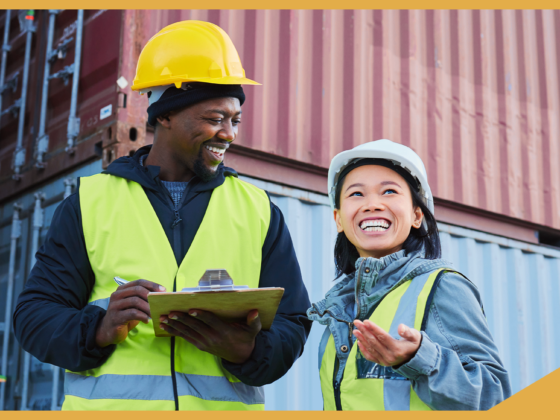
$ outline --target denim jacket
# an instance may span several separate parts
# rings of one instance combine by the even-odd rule
[[[479,292],[474,284],[456,273],[448,272],[443,275],[430,305],[428,318],[420,347],[412,359],[394,370],[410,380],[414,390],[424,403],[435,410],[487,410],[511,395],[511,387],[508,375],[499,357],[497,348],[490,333],[483,311]],[[329,290],[324,299],[312,305],[307,312],[309,319],[327,326],[319,347],[319,369],[329,336],[333,334],[338,360],[338,367],[335,380],[340,384],[351,345],[356,341],[352,333],[354,319],[366,320],[383,298],[397,284],[440,268],[452,268],[451,264],[440,259],[434,260],[423,259],[423,252],[407,253],[403,250],[382,258],[359,258],[356,263],[356,272],[344,277]],[[360,273],[359,291],[355,280],[358,269]]]

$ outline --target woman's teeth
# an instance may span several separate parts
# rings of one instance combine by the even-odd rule
[[[209,146],[205,146],[208,150],[220,156],[220,157],[224,155],[225,151],[225,149],[223,149],[215,147]]]
[[[360,224],[360,228],[365,231],[368,232],[373,232],[384,231],[388,229],[390,225],[389,221],[377,219],[379,220],[368,220],[364,221]]]

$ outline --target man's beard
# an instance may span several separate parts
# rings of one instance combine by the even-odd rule
[[[203,155],[202,157],[203,151],[203,146],[201,146],[197,157],[194,163],[193,168],[195,175],[199,177],[203,182],[207,182],[215,178],[218,174],[218,170],[212,170],[205,165]]]

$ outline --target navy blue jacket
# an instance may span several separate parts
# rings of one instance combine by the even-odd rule
[[[83,371],[101,366],[115,349],[114,344],[101,349],[95,342],[96,329],[106,311],[99,307],[87,304],[96,280],[88,258],[83,234],[78,188],[78,192],[65,199],[56,210],[45,241],[36,255],[36,263],[18,300],[13,319],[15,334],[22,347],[41,361],[74,371]],[[302,353],[311,325],[305,311],[310,305],[290,236],[281,211],[271,202],[271,218],[269,230],[262,249],[262,263],[259,287],[283,287],[285,291],[272,327],[269,331],[261,331],[257,336],[254,350],[249,360],[242,364],[234,364],[223,360],[223,366],[244,383],[255,387],[271,383],[283,376]],[[213,189],[222,184],[226,176],[238,176],[234,170],[220,165],[217,178],[205,183],[195,176],[189,183],[176,214],[171,196],[158,177],[160,168],[155,166],[142,167],[139,163],[140,156],[149,153],[150,145],[138,150],[133,157],[122,157],[111,164],[105,172],[137,182],[143,187],[166,233],[179,266],[189,249],[206,211]]]

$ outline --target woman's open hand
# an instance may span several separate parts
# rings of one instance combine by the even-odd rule
[[[422,340],[422,336],[420,332],[403,324],[399,324],[398,332],[402,339],[396,340],[381,328],[374,323],[368,320],[363,321],[355,320],[354,323],[357,329],[352,332],[358,340],[358,345],[363,355],[366,359],[384,366],[397,366],[406,363],[412,359],[418,350]]]

